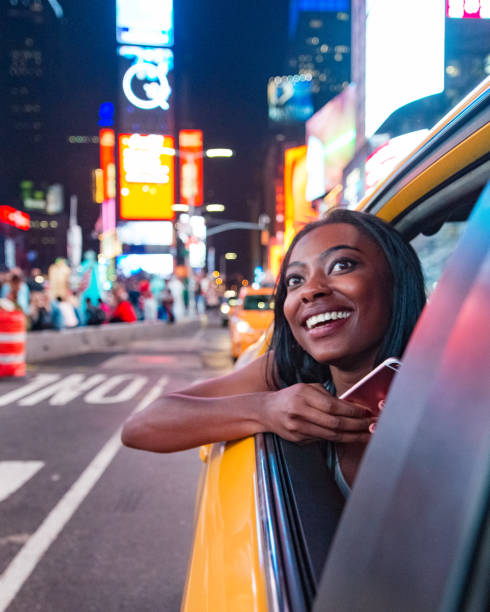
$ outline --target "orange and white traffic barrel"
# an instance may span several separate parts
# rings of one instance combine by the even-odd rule
[[[25,315],[20,311],[0,307],[0,377],[9,376],[25,376],[25,354],[26,326]],[[2,306],[5,305],[5,300],[2,300]]]

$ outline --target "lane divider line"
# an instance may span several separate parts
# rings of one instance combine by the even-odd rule
[[[36,531],[19,551],[0,577],[0,612],[5,612],[17,594],[36,567],[41,559],[106,470],[121,447],[120,436],[122,424],[90,463],[84,471],[46,517]],[[168,382],[168,377],[164,376],[154,385],[138,404],[132,413],[142,410],[160,396]]]

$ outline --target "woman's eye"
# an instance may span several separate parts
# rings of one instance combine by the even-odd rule
[[[355,267],[356,263],[354,260],[347,258],[342,258],[333,262],[330,268],[329,273],[336,272],[344,272],[349,270]]]
[[[290,288],[293,287],[297,286],[301,281],[301,277],[297,275],[291,275],[286,278],[286,287]]]

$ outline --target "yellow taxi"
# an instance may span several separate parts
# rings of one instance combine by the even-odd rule
[[[262,287],[258,288],[250,287],[244,287],[240,290],[238,302],[229,320],[229,326],[232,346],[231,350],[233,359],[237,359],[246,348],[256,342],[272,322],[274,305],[273,298],[274,289],[271,287]]]
[[[312,612],[394,612],[470,611],[483,612],[489,605],[490,500],[487,487],[490,470],[490,388],[488,384],[490,323],[490,80],[486,80],[430,131],[424,141],[357,207],[389,221],[410,240],[422,260],[430,299],[419,320],[404,357],[404,362],[387,399],[386,406],[347,501],[342,497],[325,463],[319,444],[296,445],[269,433],[233,442],[212,444],[201,456],[204,464],[196,508],[195,534],[181,611]]]

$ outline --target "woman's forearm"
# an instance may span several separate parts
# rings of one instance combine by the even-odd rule
[[[131,416],[123,426],[122,442],[129,447],[158,452],[172,452],[192,448],[204,444],[243,438],[265,430],[263,414],[267,392],[260,392],[220,397],[197,397],[180,393],[172,393],[157,401],[146,409]]]

